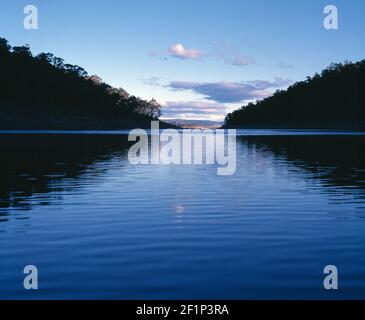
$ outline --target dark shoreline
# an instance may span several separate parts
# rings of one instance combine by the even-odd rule
[[[159,125],[161,129],[170,128],[179,128],[179,127],[159,120],[141,116],[127,117],[123,118],[119,117],[112,118],[110,117],[100,116],[99,118],[86,116],[60,116],[38,113],[29,113],[18,116],[6,113],[0,111],[0,130],[121,130],[138,128],[147,129],[151,128],[151,121],[159,121]]]
[[[365,132],[365,123],[355,123],[357,124],[349,123],[344,123],[340,124],[338,123],[316,124],[311,124],[284,124],[268,125],[258,124],[236,125],[224,125],[220,128],[225,129],[244,129],[267,130],[314,130],[325,131],[323,130],[330,131],[358,131]]]

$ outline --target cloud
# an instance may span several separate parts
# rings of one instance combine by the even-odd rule
[[[168,57],[167,57],[165,52],[159,51],[149,51],[148,50],[147,55],[151,57],[155,57],[162,61],[167,61],[168,59]]]
[[[151,86],[156,87],[160,86],[160,78],[155,76],[153,77],[147,78],[143,78],[142,80],[145,85],[147,85]]]
[[[280,62],[279,65],[280,68],[285,69],[292,69],[294,68],[293,65],[288,64],[283,62]]]
[[[236,46],[235,45],[217,42],[211,42],[212,46],[215,48],[216,52],[216,56],[219,58],[223,58],[226,64],[234,66],[245,66],[250,65],[255,63],[254,59],[246,55],[242,54],[240,49]]]
[[[232,55],[226,58],[225,61],[228,64],[235,66],[245,66],[250,65],[254,63],[253,59],[239,54],[235,54],[237,55]]]
[[[152,57],[158,57],[162,60],[168,60],[169,57],[176,58],[182,60],[199,60],[205,57],[215,57],[221,59],[223,59],[226,64],[234,66],[245,66],[250,65],[255,63],[254,59],[241,53],[239,49],[235,46],[231,45],[223,44],[216,42],[211,43],[215,48],[215,52],[211,54],[207,54],[195,48],[186,48],[182,43],[178,43],[174,44],[168,48],[167,52],[161,51],[149,51],[147,54]]]
[[[221,104],[207,101],[170,101],[163,104],[162,109],[162,118],[167,119],[193,119],[198,120],[202,119],[209,120],[222,120],[225,115],[225,106]]]
[[[184,60],[189,59],[196,60],[201,58],[205,55],[202,52],[197,49],[192,48],[190,49],[184,47],[181,43],[179,43],[172,45],[168,50],[168,52],[170,56]]]
[[[160,51],[150,50],[152,51],[148,51],[147,54],[150,56],[154,57],[158,56],[162,54]]]
[[[273,82],[260,80],[241,82],[229,82],[225,81],[219,82],[201,82],[175,81],[171,82],[167,87],[173,90],[181,91],[188,90],[192,91],[203,96],[207,99],[219,103],[235,103],[247,100],[262,99],[273,93],[270,89],[278,88],[290,84],[292,80],[277,78]]]

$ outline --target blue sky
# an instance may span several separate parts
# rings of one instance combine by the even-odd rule
[[[91,74],[97,74],[106,82],[117,87],[122,87],[130,93],[146,99],[156,98],[163,106],[164,117],[221,120],[225,113],[249,101],[263,98],[279,88],[286,88],[291,82],[301,80],[320,71],[331,63],[347,60],[357,61],[364,58],[365,46],[365,2],[357,0],[324,1],[320,0],[293,1],[285,0],[257,0],[253,1],[237,0],[160,0],[126,1],[118,0],[91,1],[81,0],[76,1],[62,0],[25,1],[13,0],[1,4],[0,17],[0,36],[7,38],[12,45],[29,44],[34,53],[51,52],[70,63],[82,66]],[[339,30],[324,30],[323,25],[323,8],[329,4],[337,5],[339,13]],[[29,4],[37,6],[39,13],[39,30],[27,30],[23,28],[24,7]]]

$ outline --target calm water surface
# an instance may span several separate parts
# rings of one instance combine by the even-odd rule
[[[48,298],[177,299],[198,299],[365,298],[365,136],[358,134],[282,131],[252,131],[241,131],[237,141],[237,170],[233,176],[217,176],[217,166],[169,166],[157,165],[131,166],[127,160],[128,144],[125,132],[110,134],[91,132],[62,134],[56,133],[0,133],[0,298]],[[23,267],[30,264],[37,265],[39,272],[39,290],[31,292],[23,290]],[[339,268],[339,290],[328,292],[323,289],[323,267],[330,264]]]

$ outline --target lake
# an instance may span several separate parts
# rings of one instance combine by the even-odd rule
[[[1,132],[0,137],[0,298],[31,299],[315,299],[365,299],[365,135],[358,133],[269,130],[239,130],[237,140],[237,162],[235,175],[218,176],[216,165],[130,165],[127,156],[130,144],[125,131],[115,132]],[[26,265],[37,265],[39,277],[39,290],[28,291],[23,288],[23,270]],[[326,291],[323,287],[325,265],[336,265],[339,273],[339,290]]]

